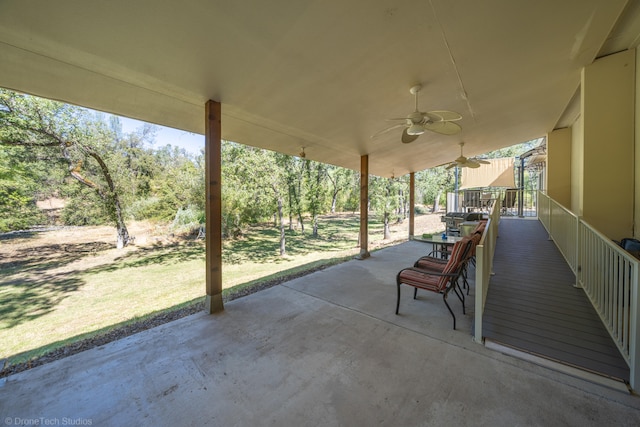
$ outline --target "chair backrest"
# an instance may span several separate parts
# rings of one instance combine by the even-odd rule
[[[475,256],[476,250],[477,245],[480,243],[482,236],[482,231],[478,232],[476,232],[470,236],[473,243],[472,244],[471,249],[468,254],[467,259],[469,259],[474,256]]]
[[[503,207],[508,208],[512,208],[514,207],[517,195],[517,189],[507,189],[505,192],[505,196],[502,203]]]
[[[448,261],[442,273],[448,275],[450,274],[461,273],[463,264],[465,262],[470,251],[473,243],[472,239],[469,237],[465,237],[455,243]],[[448,283],[449,283],[455,279],[455,277],[449,276],[441,276],[438,285],[439,290],[444,290]]]
[[[486,227],[487,221],[488,220],[481,220],[473,231],[472,233],[476,233],[478,232],[483,233]]]

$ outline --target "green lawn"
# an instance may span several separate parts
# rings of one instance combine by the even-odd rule
[[[5,265],[0,261],[0,359],[8,359],[9,364],[18,363],[43,354],[52,349],[81,338],[151,314],[201,300],[204,294],[204,241],[187,238],[166,244],[155,244],[118,252],[109,245],[97,243],[59,244],[45,246],[24,252],[18,260]],[[358,252],[357,241],[359,218],[352,216],[327,216],[321,221],[319,238],[311,237],[311,231],[287,231],[287,256],[280,257],[278,251],[279,230],[271,226],[256,227],[248,231],[241,239],[226,241],[223,246],[223,280],[225,293],[276,276],[284,276],[350,258]],[[373,247],[381,243],[381,224],[373,222],[370,226],[370,241]],[[12,243],[0,242],[0,253]],[[406,239],[406,231],[396,236]]]

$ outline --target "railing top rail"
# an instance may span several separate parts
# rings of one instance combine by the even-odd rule
[[[493,226],[494,222],[499,220],[500,208],[502,200],[500,196],[499,196],[489,211],[489,215],[485,229],[481,239],[477,246],[484,246],[488,234],[486,231],[490,229]]]
[[[541,192],[543,194],[548,198],[550,202],[561,209],[567,214],[575,218],[576,220],[578,217],[578,216],[570,210],[547,195],[545,193]]]
[[[580,223],[586,227],[590,232],[594,234],[610,248],[614,250],[617,254],[626,258],[635,263],[639,263],[639,260],[621,247],[612,240],[597,230],[592,226],[588,223],[582,219],[580,219]]]
[[[485,232],[482,233],[482,236],[478,244],[477,243],[477,247],[484,247],[486,237],[487,239],[487,233],[486,231],[488,230],[492,223],[492,219],[490,217],[487,221],[486,227],[485,228]]]

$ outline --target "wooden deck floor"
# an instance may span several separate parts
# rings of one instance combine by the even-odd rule
[[[491,279],[483,319],[483,337],[507,346],[616,379],[629,381],[629,368],[599,318],[583,290],[573,287],[575,277],[540,222],[532,219],[503,219],[500,223],[494,262],[494,275]]]

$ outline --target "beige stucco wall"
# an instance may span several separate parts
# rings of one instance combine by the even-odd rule
[[[566,207],[571,209],[571,162],[572,132],[571,128],[564,128],[555,130],[547,135],[547,145],[546,190],[547,194],[556,201]]]
[[[582,215],[585,220],[608,237],[616,240],[633,235],[634,204],[635,108],[635,68],[636,63],[635,50],[629,50],[599,59],[583,69],[581,86],[583,131],[582,146],[583,166],[582,189]]]

